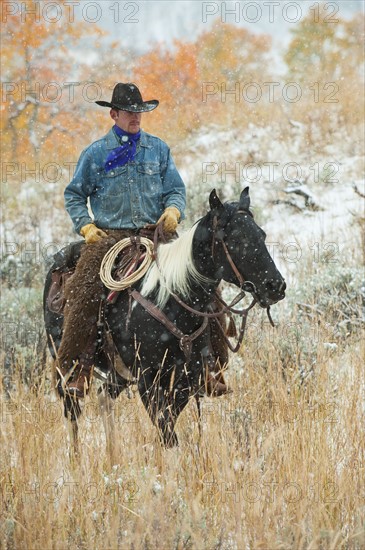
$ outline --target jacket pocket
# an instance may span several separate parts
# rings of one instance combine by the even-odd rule
[[[153,194],[160,189],[162,192],[162,183],[160,173],[160,166],[158,162],[148,162],[136,165],[137,171],[137,176],[138,180],[142,183],[143,192],[149,192],[149,189],[152,189]]]
[[[121,187],[126,186],[128,173],[127,172],[127,166],[118,167],[108,172],[105,172],[102,179],[103,194],[116,195],[118,194]]]
[[[160,170],[160,166],[158,162],[145,162],[141,163],[137,163],[136,165],[137,169],[138,172],[149,175],[159,174]]]
[[[118,215],[123,215],[125,208],[126,196],[128,192],[127,172],[127,168],[125,167],[118,167],[104,174],[101,185],[97,191],[97,194],[99,198],[101,211],[109,217],[112,218]]]
[[[162,213],[163,191],[163,186],[160,173],[160,166],[158,162],[148,162],[137,165],[137,171],[141,192],[141,199],[145,213],[146,211],[156,222]]]

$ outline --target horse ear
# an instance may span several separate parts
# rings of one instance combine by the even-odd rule
[[[243,210],[249,210],[250,204],[249,187],[246,187],[241,193],[239,203],[239,208]]]
[[[209,198],[209,202],[211,210],[223,208],[223,205],[216,193],[216,191],[217,190],[213,189],[210,194]]]

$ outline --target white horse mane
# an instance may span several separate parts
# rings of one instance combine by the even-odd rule
[[[175,240],[158,246],[157,255],[157,262],[153,262],[145,276],[141,290],[142,296],[149,296],[158,286],[158,292],[156,300],[156,305],[161,309],[165,306],[170,296],[170,292],[176,293],[183,299],[187,299],[190,294],[190,284],[191,279],[201,282],[205,282],[209,280],[198,272],[193,264],[192,249],[192,242],[197,226],[195,224],[191,229]]]

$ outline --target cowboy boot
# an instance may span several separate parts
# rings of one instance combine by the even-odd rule
[[[90,388],[91,382],[91,377],[93,369],[93,363],[89,364],[83,363],[82,365],[77,365],[70,379],[66,383],[64,387],[64,391],[68,394],[74,399],[79,398],[84,398],[88,393]]]
[[[205,358],[205,378],[204,382],[205,390],[205,394],[211,397],[217,397],[232,392],[227,386],[224,379],[222,371],[218,368],[219,366],[216,361],[214,356],[211,354]]]
[[[225,382],[222,376],[221,379],[223,382],[214,377],[212,373],[208,371],[206,376],[205,387],[207,395],[211,397],[218,397],[225,394],[232,393],[232,391],[225,383]]]

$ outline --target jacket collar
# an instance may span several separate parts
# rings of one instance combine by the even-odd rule
[[[105,137],[106,148],[109,150],[110,149],[114,149],[120,146],[120,144],[112,128]],[[148,143],[148,136],[141,128],[141,136],[139,142],[139,146],[150,148],[153,146]]]

